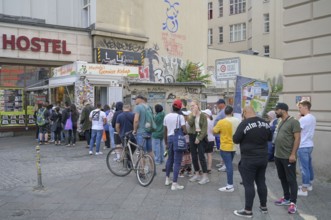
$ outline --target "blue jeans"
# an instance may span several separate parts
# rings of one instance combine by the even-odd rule
[[[224,162],[226,167],[227,179],[227,184],[229,185],[233,185],[233,167],[232,163],[235,153],[235,151],[222,151],[221,149],[220,153],[222,158]]]
[[[219,136],[215,136],[215,141],[217,150],[220,150],[220,136],[218,135]]]
[[[100,144],[102,136],[103,130],[96,130],[92,129],[91,135],[90,146],[89,151],[93,151],[94,142],[95,144],[96,142],[96,152],[99,152],[100,148]]]
[[[166,177],[169,177],[170,175],[171,168],[173,168],[173,182],[177,183],[178,176],[181,165],[182,158],[183,156],[183,152],[179,151],[174,151],[173,146],[173,135],[169,136],[168,137],[168,158],[166,164]]]
[[[152,138],[152,145],[155,157],[155,163],[157,164],[161,164],[164,160],[164,150],[163,139],[156,139]]]
[[[109,127],[109,132],[111,144],[112,149],[113,148],[115,148],[114,135],[115,130],[110,124]]]
[[[144,133],[137,133],[136,138],[136,140],[138,145],[143,147],[144,151],[144,152],[148,153],[152,152],[152,143],[151,138],[144,140],[143,136],[151,136],[151,134],[146,132],[142,132]],[[144,142],[144,146],[143,144]]]
[[[268,159],[269,161],[273,161],[274,159],[274,155],[275,147],[270,140],[268,143]]]
[[[303,148],[299,148],[298,151],[298,155],[300,168],[302,176],[302,186],[307,187],[309,187],[314,179],[314,174],[312,164],[312,159],[311,155],[313,150],[313,147],[307,147]]]

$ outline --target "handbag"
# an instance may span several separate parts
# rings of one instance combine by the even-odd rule
[[[73,124],[71,118],[71,113],[70,111],[70,116],[69,117],[66,121],[65,127],[64,130],[72,130],[73,128]]]
[[[187,150],[186,139],[183,131],[179,123],[179,119],[178,121],[180,115],[178,115],[176,125],[176,129],[174,131],[174,142],[173,140],[174,151],[180,151],[182,152]]]

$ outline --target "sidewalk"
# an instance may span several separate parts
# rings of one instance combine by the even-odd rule
[[[161,170],[165,165],[157,166],[157,175],[151,185],[145,188],[139,185],[133,172],[125,177],[117,177],[111,174],[107,168],[105,159],[108,150],[103,150],[104,154],[97,156],[89,156],[85,142],[78,142],[75,147],[55,146],[51,144],[41,146],[41,160],[42,182],[46,189],[34,192],[33,187],[37,185],[37,173],[35,161],[36,150],[35,152],[36,143],[32,136],[20,136],[18,137],[0,138],[0,219],[51,220],[68,219],[72,220],[85,219],[121,219],[125,220],[156,219],[188,219],[192,220],[199,219],[203,220],[208,219],[214,220],[227,219],[243,219],[232,214],[234,209],[240,209],[244,207],[244,189],[240,183],[240,176],[237,168],[238,156],[235,157],[234,185],[236,190],[232,193],[220,192],[216,189],[226,184],[226,173],[217,171],[214,166],[211,175],[209,175],[211,182],[205,185],[189,182],[187,177],[179,178],[179,183],[184,185],[186,189],[179,191],[171,191],[170,187],[164,186],[165,175]],[[274,164],[270,162],[267,171],[268,201],[269,214],[263,214],[258,211],[259,203],[257,193],[254,203],[253,214],[255,219],[330,219],[329,215],[331,207],[331,184],[317,180],[314,183],[314,190],[310,192],[308,197],[298,197],[298,213],[293,215],[287,214],[287,208],[273,205],[273,201],[283,195]],[[218,153],[214,152],[214,163],[219,158]],[[299,177],[297,182],[301,182]]]

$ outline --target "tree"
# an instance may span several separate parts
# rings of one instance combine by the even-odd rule
[[[199,81],[203,83],[208,84],[211,82],[209,78],[210,76],[210,74],[202,74],[202,64],[194,63],[190,61],[187,61],[185,66],[183,68],[179,67],[178,75],[176,81],[179,82],[186,82]]]

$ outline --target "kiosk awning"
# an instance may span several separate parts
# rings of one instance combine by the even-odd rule
[[[40,86],[28,87],[24,90],[26,91],[35,91],[47,89],[50,87],[47,85],[42,85],[44,86]]]
[[[58,77],[50,78],[49,83],[49,88],[52,88],[64,86],[70,86],[74,84],[79,78],[80,77],[74,76],[69,76],[65,77]]]

